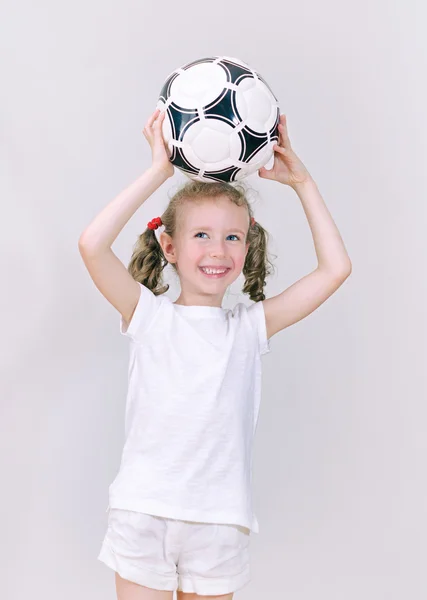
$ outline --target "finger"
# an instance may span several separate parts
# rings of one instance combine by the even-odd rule
[[[150,128],[149,128],[146,126],[142,132],[146,139],[151,143],[152,137],[153,139],[153,130]]]
[[[158,117],[158,118],[155,123],[155,126],[156,124],[158,128],[160,127],[165,117],[166,112],[162,112]]]
[[[279,142],[280,145],[276,146],[279,151],[280,149],[289,150],[291,149],[291,145],[289,139],[285,137],[281,136]]]
[[[263,178],[270,179],[271,179],[270,175],[272,171],[273,170],[268,170],[264,167],[261,167],[258,172],[259,176]]]
[[[146,126],[146,128],[150,128],[154,121],[157,117],[160,111],[160,109],[156,109],[156,110],[147,121]]]
[[[279,128],[279,132],[282,140],[282,145],[287,148],[290,148],[291,145],[287,131],[286,124],[281,123],[278,127]]]
[[[290,148],[280,146],[276,144],[276,145],[273,146],[273,150],[281,154],[285,154],[289,149]]]

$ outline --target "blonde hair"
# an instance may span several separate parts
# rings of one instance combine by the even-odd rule
[[[250,221],[253,215],[251,206],[246,196],[246,189],[244,185],[224,182],[202,182],[195,180],[190,180],[182,185],[170,200],[166,209],[161,217],[165,233],[173,238],[177,231],[179,214],[179,210],[185,202],[201,200],[206,197],[215,198],[223,195],[238,206],[247,206]],[[163,270],[168,264],[154,230],[147,227],[144,233],[140,234],[134,247],[128,269],[133,278],[148,288],[156,295],[164,294],[169,288],[168,284],[163,285]],[[274,267],[268,256],[267,247],[269,234],[256,220],[254,225],[249,227],[246,240],[249,246],[242,272],[245,277],[245,281],[242,292],[249,295],[250,299],[256,302],[266,299],[263,290],[266,283],[265,278],[272,273],[269,267]],[[172,268],[177,272],[175,263],[171,263]]]

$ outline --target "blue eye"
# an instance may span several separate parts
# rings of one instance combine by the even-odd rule
[[[237,235],[233,234],[229,234],[231,235],[227,237],[229,237],[232,236],[238,239],[237,240],[238,242],[240,239]],[[199,232],[193,237],[197,237],[200,234],[206,234],[207,236],[206,232]],[[235,241],[234,239],[233,241]]]

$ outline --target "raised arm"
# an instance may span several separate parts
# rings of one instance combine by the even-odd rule
[[[279,331],[301,320],[310,314],[329,298],[342,284],[350,275],[352,268],[351,262],[339,232],[322,198],[314,181],[310,179],[304,183],[294,187],[301,201],[312,233],[318,264],[315,270],[303,277],[279,294],[263,301],[266,319],[267,337],[269,338]]]
[[[124,265],[112,251],[111,246],[125,225],[147,198],[169,178],[173,175],[174,169],[168,158],[161,134],[161,126],[162,118],[157,118],[160,112],[156,111],[148,120],[143,132],[149,142],[153,152],[153,164],[135,181],[124,190],[101,211],[82,233],[78,242],[79,250],[86,267],[96,286],[103,295],[121,314],[128,323],[132,316],[140,295],[140,288],[138,284],[129,273]]]
[[[318,262],[317,269],[303,277],[279,294],[263,301],[266,322],[267,338],[309,315],[332,295],[350,275],[352,268],[351,262],[337,227],[314,181],[305,167],[292,148],[287,131],[285,115],[281,115],[279,128],[280,136],[280,143],[274,147],[275,152],[273,168],[269,170],[262,168],[259,172],[260,177],[273,180],[291,187],[295,190],[300,200],[311,230]]]

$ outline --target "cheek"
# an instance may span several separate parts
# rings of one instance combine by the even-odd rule
[[[237,269],[241,270],[243,267],[245,262],[246,256],[244,252],[243,250],[243,252],[239,252],[234,258],[235,265]]]
[[[245,261],[245,260],[244,256],[239,264],[239,270],[241,271],[243,269]]]
[[[204,254],[203,250],[200,245],[188,243],[186,247],[181,249],[181,258],[182,262],[188,265],[194,264],[199,264],[203,260]]]

